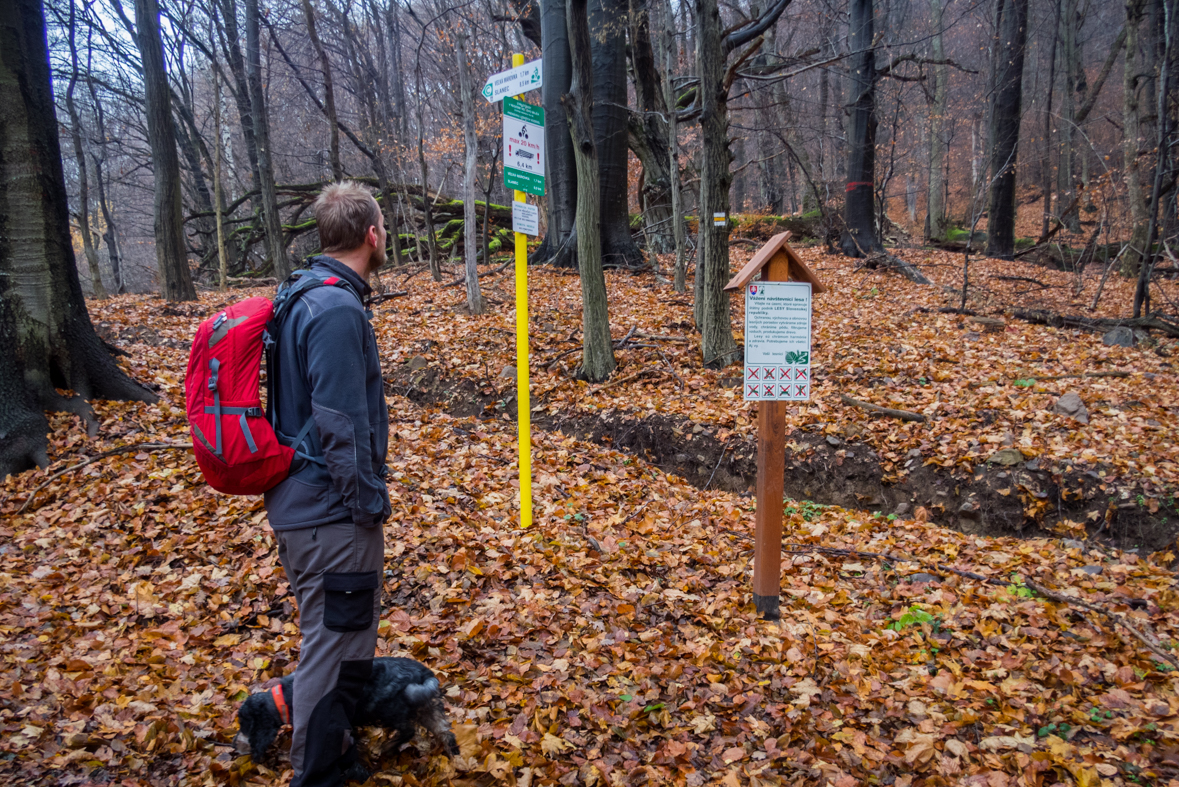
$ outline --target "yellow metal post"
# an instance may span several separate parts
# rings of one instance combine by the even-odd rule
[[[519,449],[520,521],[521,528],[529,528],[532,523],[530,414],[528,339],[529,318],[528,313],[527,264],[527,248],[526,235],[517,231],[514,235],[515,248],[516,336],[517,364],[517,394]],[[512,68],[524,65],[524,54],[512,54]],[[516,201],[527,202],[526,192],[515,190],[514,197]]]

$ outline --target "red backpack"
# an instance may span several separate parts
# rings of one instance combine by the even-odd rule
[[[281,439],[276,430],[273,349],[283,318],[301,295],[320,286],[341,286],[355,293],[354,289],[340,277],[321,279],[308,271],[296,271],[281,287],[273,303],[261,295],[236,303],[201,324],[194,339],[185,380],[188,419],[197,462],[210,486],[223,493],[243,495],[263,494],[287,477],[296,456],[322,464],[323,458],[307,455],[300,448],[314,422],[310,418],[294,440]],[[264,354],[268,365],[268,404],[264,411],[260,397],[260,375]]]

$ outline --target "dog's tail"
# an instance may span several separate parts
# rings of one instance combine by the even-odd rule
[[[427,679],[418,683],[411,683],[405,686],[404,691],[404,695],[407,703],[412,706],[416,707],[425,704],[436,697],[440,695],[440,684],[436,677],[432,676]]]

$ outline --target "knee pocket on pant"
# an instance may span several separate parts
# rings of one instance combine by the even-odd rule
[[[366,572],[324,573],[325,606],[324,611],[324,627],[333,632],[349,632],[366,630],[371,627],[374,619],[374,595],[380,584],[380,571]]]

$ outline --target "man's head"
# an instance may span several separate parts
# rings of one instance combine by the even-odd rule
[[[365,187],[353,181],[344,181],[326,186],[313,204],[323,252],[353,267],[359,266],[358,273],[365,279],[386,261],[386,233],[383,216],[376,201]]]

